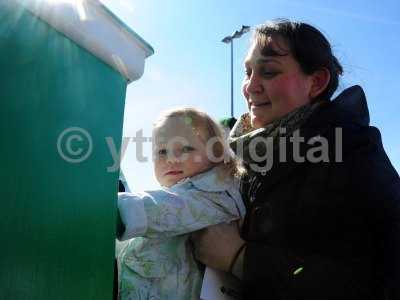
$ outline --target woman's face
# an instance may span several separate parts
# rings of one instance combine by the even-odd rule
[[[310,91],[312,83],[312,77],[303,73],[299,65],[287,48],[285,43],[279,38],[278,45],[276,39],[268,38],[268,44],[273,51],[287,55],[281,56],[264,56],[261,52],[260,46],[255,43],[252,45],[245,59],[245,68],[246,74],[244,79],[242,88],[244,96],[246,99],[251,118],[251,123],[254,128],[261,128],[301,106],[311,102]]]

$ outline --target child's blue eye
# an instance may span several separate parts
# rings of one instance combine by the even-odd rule
[[[196,149],[190,146],[183,146],[182,148],[182,152],[184,153],[188,153]]]
[[[165,149],[160,149],[159,151],[158,149],[158,154],[159,156],[163,156],[167,155],[167,150]]]

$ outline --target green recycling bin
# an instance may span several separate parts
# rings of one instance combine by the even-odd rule
[[[1,101],[0,118],[1,145],[0,155],[2,163],[0,170],[1,189],[0,210],[0,299],[22,300],[65,299],[112,299],[117,185],[119,170],[115,168],[111,148],[119,149],[121,142],[126,85],[139,78],[143,74],[145,58],[153,54],[153,49],[97,0],[62,1],[50,0],[0,0],[0,97]]]

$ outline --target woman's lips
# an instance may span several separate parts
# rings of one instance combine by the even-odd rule
[[[183,174],[183,171],[169,171],[165,173],[165,176],[172,175],[170,176],[174,176],[178,175]]]
[[[261,103],[251,103],[251,107],[257,108],[258,107],[262,107],[271,105],[271,102],[265,102]]]

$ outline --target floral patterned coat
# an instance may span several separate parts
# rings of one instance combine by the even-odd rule
[[[218,166],[206,172],[184,180],[169,188],[141,193],[119,193],[118,205],[121,219],[126,228],[120,240],[128,240],[117,244],[117,255],[120,282],[119,287],[119,297],[124,300],[129,299],[157,299],[168,300],[199,299],[202,279],[202,274],[193,258],[191,246],[188,239],[191,232],[219,223],[232,221],[244,215],[245,209],[238,188],[239,184],[235,178],[222,178],[218,172]]]

